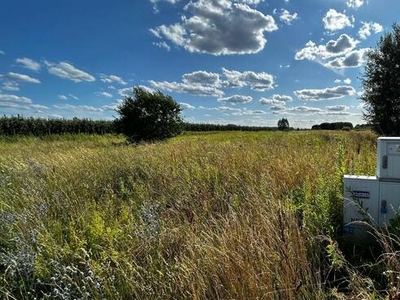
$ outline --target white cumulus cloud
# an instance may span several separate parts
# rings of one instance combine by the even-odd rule
[[[195,109],[195,107],[188,103],[180,102],[179,104],[182,109],[185,110],[191,110]]]
[[[335,112],[341,111],[345,111],[349,110],[349,106],[345,105],[336,105],[334,106],[326,106],[326,110],[331,111],[337,111]]]
[[[348,7],[353,8],[357,8],[361,7],[364,3],[364,0],[347,0],[346,4],[347,4]]]
[[[127,84],[121,77],[114,75],[109,75],[101,74],[100,76],[100,80],[105,83],[118,83],[122,85],[126,85]]]
[[[6,91],[19,91],[20,89],[18,83],[13,81],[7,81],[3,83],[2,89]]]
[[[365,62],[366,48],[354,50],[359,42],[346,34],[342,34],[337,40],[330,40],[324,45],[316,45],[314,42],[310,41],[306,44],[304,48],[297,52],[295,55],[295,60],[309,60],[317,62],[328,68],[343,69],[343,68],[358,67],[362,65]]]
[[[41,67],[40,63],[37,62],[29,58],[25,58],[27,57],[23,58],[20,58],[16,59],[16,62],[20,64],[25,68],[35,71],[39,71]]]
[[[113,96],[111,93],[103,91],[104,92],[99,92],[98,95],[108,98],[112,98]]]
[[[272,75],[265,72],[261,72],[257,73],[252,71],[247,71],[241,72],[233,70],[229,70],[224,68],[222,70],[223,75],[227,78],[224,82],[224,85],[228,87],[239,87],[250,86],[251,89],[259,91],[264,91],[273,88],[274,83],[274,79]]]
[[[268,98],[262,98],[260,99],[260,103],[264,105],[268,105],[271,106],[272,110],[279,110],[280,108],[283,109],[286,105],[287,101],[288,102],[294,101],[292,97],[288,95],[274,94],[272,97]]]
[[[24,74],[9,72],[6,77],[11,80],[19,81],[22,82],[33,83],[37,84],[41,83],[40,80],[36,79]]]
[[[191,84],[197,84],[206,85],[219,86],[220,84],[220,76],[219,74],[200,70],[201,71],[197,71],[190,73],[185,74],[182,76],[182,80],[184,83]]]
[[[95,77],[83,71],[78,69],[71,64],[66,62],[53,63],[49,62],[46,61],[45,63],[48,69],[48,72],[51,74],[61,78],[70,80],[76,82],[91,82],[95,81]]]
[[[373,33],[379,33],[383,31],[383,27],[381,24],[373,22],[360,22],[364,25],[359,29],[358,33],[359,37],[364,40],[368,37]]]
[[[352,26],[352,22],[345,14],[338,12],[334,9],[330,9],[326,14],[323,19],[324,28],[330,31],[333,31],[340,30],[346,27]]]
[[[331,88],[319,89],[309,89],[297,90],[294,92],[297,97],[302,100],[307,101],[318,101],[334,99],[342,98],[346,96],[353,95],[357,94],[356,93],[355,89],[351,86],[339,86]]]
[[[161,81],[161,82],[150,80],[150,84],[157,89],[166,90],[172,92],[184,93],[201,96],[213,96],[220,97],[224,95],[224,92],[217,88],[218,87],[199,85],[201,84],[191,84],[180,82],[173,82]]]
[[[192,16],[182,16],[182,22],[169,25],[161,25],[150,30],[157,38],[164,39],[191,52],[199,52],[217,55],[257,53],[263,49],[267,41],[264,36],[264,32],[271,32],[277,30],[278,28],[273,17],[269,15],[264,15],[262,12],[250,7],[249,5],[258,3],[258,1],[243,1],[240,3],[224,0],[199,0],[195,1],[191,1],[185,6],[185,10]]]
[[[359,67],[365,62],[367,55],[368,49],[364,48],[364,49],[355,50],[345,54],[345,55],[334,59],[334,60],[328,62],[324,65],[330,68],[340,68],[338,69],[349,68]]]
[[[28,104],[32,103],[32,100],[30,98],[24,97],[8,94],[0,94],[0,102],[4,102],[21,103]]]
[[[232,95],[232,96],[221,98],[218,99],[219,102],[222,102],[234,104],[240,104],[247,103],[252,101],[252,97],[251,96],[239,95]]]
[[[288,10],[284,9],[281,9],[279,16],[279,18],[280,20],[288,25],[291,25],[293,21],[297,20],[298,18],[298,14],[296,13],[291,14]]]

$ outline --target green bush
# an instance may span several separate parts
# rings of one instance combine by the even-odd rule
[[[116,122],[116,127],[118,132],[124,134],[130,142],[149,141],[164,140],[177,135],[182,131],[183,123],[180,115],[181,109],[178,103],[175,102],[172,97],[164,95],[159,91],[152,93],[138,87],[134,87],[134,97],[127,96],[122,103],[117,109],[120,117]]]

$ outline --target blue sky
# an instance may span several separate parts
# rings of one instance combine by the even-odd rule
[[[292,127],[307,128],[323,122],[347,121],[357,124],[363,123],[362,116],[363,104],[358,100],[362,90],[360,78],[363,74],[367,48],[376,48],[380,36],[392,30],[392,24],[399,21],[400,2],[396,0],[220,0],[83,0],[2,0],[0,6],[0,113],[7,115],[21,114],[28,117],[112,119],[118,115],[114,109],[125,96],[131,94],[133,85],[152,90],[159,90],[173,97],[182,106],[184,119],[189,122],[267,126],[275,126],[280,118],[286,117]]]

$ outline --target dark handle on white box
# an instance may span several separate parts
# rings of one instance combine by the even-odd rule
[[[385,200],[381,200],[381,214],[387,214],[387,201]]]
[[[386,155],[382,156],[382,167],[383,169],[387,169],[388,167],[388,157],[389,156]]]

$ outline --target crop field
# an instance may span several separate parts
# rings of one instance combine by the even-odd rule
[[[376,137],[372,132],[353,132],[295,131],[289,132],[239,132],[187,133],[163,143],[131,145],[126,144],[123,137],[112,135],[99,136],[71,135],[38,138],[30,137],[3,138],[0,142],[0,299],[383,299],[397,295],[399,267],[387,248],[371,267],[355,267],[343,256],[338,243],[342,214],[343,174],[375,175]],[[377,284],[371,272],[388,275]]]

